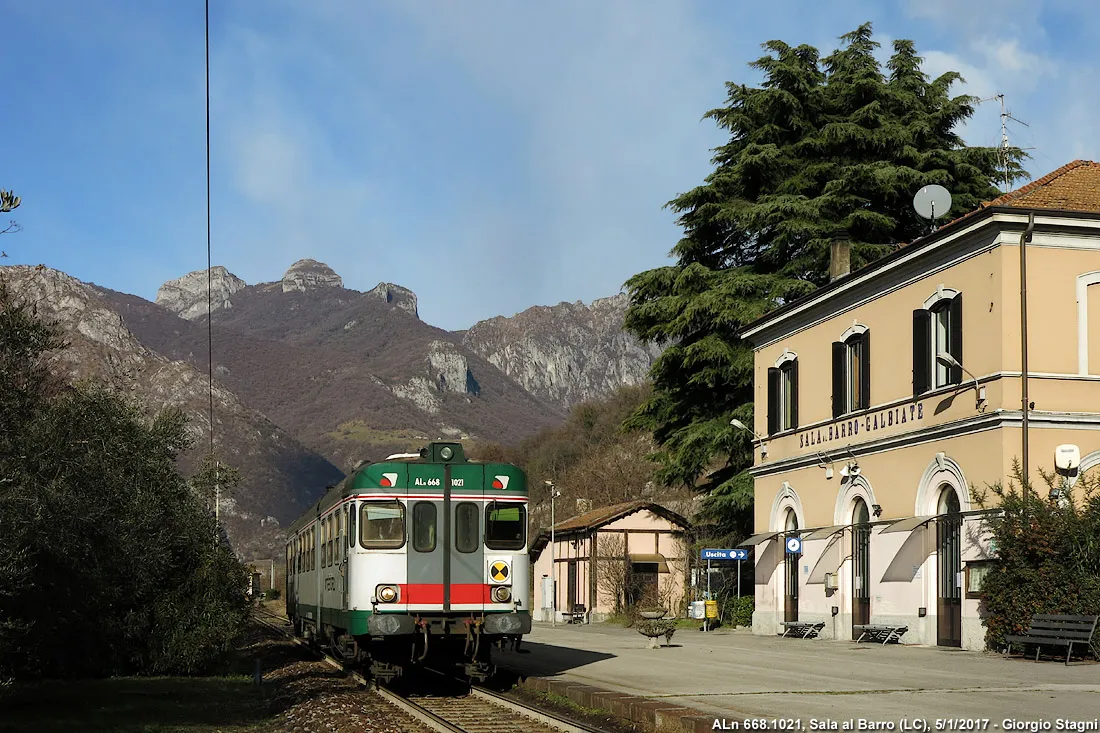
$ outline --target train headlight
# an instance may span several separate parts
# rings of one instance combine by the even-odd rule
[[[511,598],[511,591],[510,587],[504,586],[498,586],[493,589],[491,595],[494,602],[499,603],[507,603]]]
[[[451,459],[454,455],[453,449],[448,446],[444,446],[440,451],[440,455],[442,459],[446,461]]]
[[[380,603],[394,603],[398,598],[398,590],[396,586],[390,585],[381,585],[376,588],[376,596]]]

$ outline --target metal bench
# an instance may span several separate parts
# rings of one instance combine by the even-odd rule
[[[1098,616],[1043,614],[1036,614],[1032,618],[1030,627],[1024,635],[1009,635],[1005,637],[1006,646],[1004,652],[1007,657],[1013,644],[1020,644],[1025,647],[1034,646],[1036,650],[1034,661],[1038,661],[1041,650],[1045,647],[1063,646],[1067,647],[1065,663],[1068,666],[1074,645],[1082,646],[1100,661],[1100,645],[1095,639]]]
[[[569,623],[584,623],[586,616],[586,608],[584,604],[574,604],[569,616]]]
[[[815,638],[824,627],[824,622],[808,622],[784,621],[782,625],[786,628],[781,636],[786,637]]]
[[[884,625],[879,625],[867,624],[865,625],[854,625],[852,630],[862,632],[855,642],[858,643],[866,638],[870,641],[880,641],[884,645],[892,640],[900,643],[900,639],[908,630],[908,626]]]

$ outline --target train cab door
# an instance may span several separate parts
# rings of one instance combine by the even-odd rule
[[[463,464],[448,465],[450,485],[448,495],[449,502],[450,536],[448,551],[450,556],[449,569],[451,610],[462,612],[483,612],[488,599],[487,576],[492,570],[485,565],[487,561],[483,541],[483,522],[485,468],[481,464]]]
[[[351,519],[354,515],[354,502],[343,506],[341,510],[341,519],[340,552],[341,556],[340,575],[342,594],[341,608],[345,611],[349,611],[349,588],[351,575],[349,566],[350,558]]]
[[[449,605],[447,582],[447,558],[445,538],[447,532],[444,489],[445,479],[445,467],[438,464],[410,463],[407,486],[407,505],[408,527],[406,598],[401,601],[412,611],[446,611]]]

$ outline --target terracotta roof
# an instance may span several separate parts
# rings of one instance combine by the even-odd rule
[[[608,523],[646,507],[649,502],[641,501],[634,501],[597,508],[558,523],[554,527],[554,532],[561,532],[575,530],[591,529]]]
[[[605,525],[641,510],[648,510],[684,528],[690,527],[690,522],[684,517],[658,504],[642,500],[634,501],[601,507],[557,523],[554,527],[555,533],[567,534],[595,530]],[[549,530],[542,530],[530,545],[530,552],[533,559],[537,559],[542,550],[549,542]]]
[[[1014,191],[982,204],[982,208],[993,206],[1002,206],[1100,213],[1100,163],[1084,160],[1076,160]]]

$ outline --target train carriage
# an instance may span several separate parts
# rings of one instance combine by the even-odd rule
[[[461,444],[436,442],[415,454],[399,454],[379,463],[362,465],[289,528],[287,549],[287,611],[297,632],[325,645],[349,661],[370,661],[373,676],[385,680],[399,675],[410,666],[428,661],[460,663],[468,676],[483,679],[491,673],[490,650],[493,644],[518,639],[531,630],[527,544],[527,489],[525,473],[515,465],[466,460]]]

